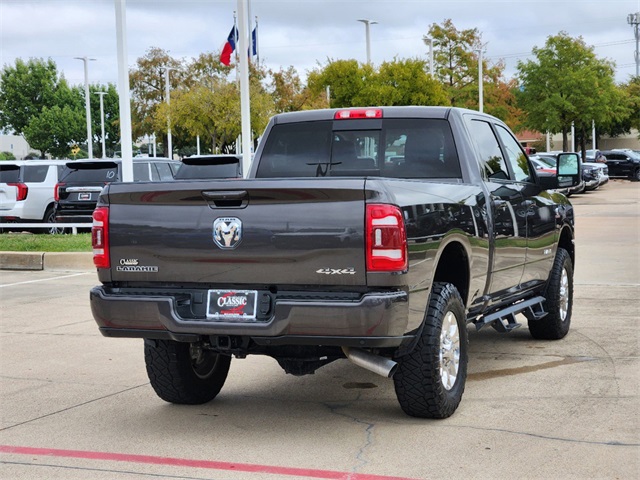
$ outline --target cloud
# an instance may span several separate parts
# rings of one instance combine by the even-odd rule
[[[639,9],[638,0],[611,0],[605,4],[600,0],[490,0],[486,1],[456,0],[437,1],[417,0],[252,0],[250,7],[251,18],[258,16],[261,60],[270,68],[294,66],[301,74],[331,59],[366,59],[365,29],[358,19],[365,18],[380,22],[371,26],[371,53],[374,64],[398,58],[427,57],[427,49],[422,40],[430,25],[450,18],[458,30],[478,28],[486,45],[485,57],[491,61],[505,60],[507,76],[514,76],[517,61],[530,58],[532,47],[543,47],[547,37],[564,30],[573,37],[582,36],[588,45],[594,45],[596,55],[617,62],[616,80],[622,82],[635,72],[633,30],[626,22],[627,15]],[[71,83],[83,83],[83,63],[73,58],[86,55],[98,60],[90,64],[90,81],[104,83],[117,81],[117,69],[114,1],[108,0],[0,0],[0,50],[2,64],[13,64],[16,58],[52,58]],[[160,47],[178,58],[193,58],[204,52],[219,50],[227,37],[237,5],[236,0],[127,0],[128,64],[132,65],[151,47]]]

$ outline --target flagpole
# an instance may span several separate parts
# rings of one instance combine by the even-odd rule
[[[252,39],[251,16],[251,0],[247,0],[247,39],[250,46],[249,57],[249,64],[253,63],[252,62],[252,47],[253,47],[252,43]]]
[[[236,68],[236,78],[238,78],[238,35],[237,22],[236,11],[234,11],[234,23],[235,41],[236,47],[234,51]]]
[[[241,110],[242,151],[242,156],[243,175],[245,178],[248,176],[251,164],[251,148],[252,140],[250,118],[249,70],[247,50],[247,30],[248,20],[246,6],[247,0],[237,0],[239,19],[239,50],[243,53],[239,56],[240,76]]]
[[[258,20],[258,16],[256,16],[255,19],[255,43],[256,53],[257,65],[261,64],[260,63],[259,48],[259,39]]]

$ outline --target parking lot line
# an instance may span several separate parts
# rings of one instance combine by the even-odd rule
[[[214,470],[253,473],[263,473],[284,476],[292,476],[334,480],[417,480],[406,477],[391,476],[313,469],[227,462],[219,461],[199,460],[143,455],[88,451],[40,448],[4,445],[0,445],[0,453],[27,455],[35,455],[64,458],[76,458],[92,460],[126,462],[169,466],[176,467],[187,467]]]
[[[26,284],[42,282],[47,281],[56,280],[78,276],[80,275],[95,274],[95,272],[82,272],[73,274],[46,278],[34,280],[19,282],[8,284],[0,285],[0,288]]]

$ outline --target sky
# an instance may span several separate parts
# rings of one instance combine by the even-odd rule
[[[293,66],[304,79],[308,71],[326,64],[328,60],[351,59],[366,62],[365,26],[359,18],[379,22],[370,26],[371,61],[375,65],[398,58],[428,58],[428,48],[422,40],[431,25],[450,19],[458,30],[477,28],[485,45],[484,58],[493,63],[504,60],[507,79],[516,76],[518,61],[534,60],[531,49],[544,47],[546,39],[563,31],[573,37],[582,37],[598,57],[616,62],[615,78],[618,83],[627,82],[635,72],[634,52],[636,47],[633,27],[627,23],[627,15],[640,11],[640,0],[264,0],[250,0],[250,19],[258,18],[260,61],[273,70]],[[89,83],[117,83],[116,21],[114,0],[0,0],[0,66],[14,66],[16,58],[51,58],[70,84],[79,85],[84,83],[83,62],[74,58],[86,56],[96,60],[89,63]],[[126,4],[127,62],[130,67],[152,47],[160,47],[174,57],[189,60],[204,52],[220,51],[233,25],[238,0],[124,0]]]

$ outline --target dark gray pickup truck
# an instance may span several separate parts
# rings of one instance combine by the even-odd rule
[[[538,177],[511,131],[498,119],[469,110],[440,107],[386,107],[378,108],[311,111],[278,115],[271,120],[259,145],[247,179],[177,181],[169,183],[112,183],[104,188],[93,216],[93,249],[100,282],[90,293],[92,312],[104,336],[143,338],[147,371],[152,386],[161,398],[172,403],[195,404],[211,401],[222,389],[232,359],[254,354],[273,356],[287,373],[302,376],[342,357],[386,377],[392,377],[400,407],[411,416],[444,418],[456,411],[465,387],[468,358],[467,324],[490,325],[503,333],[519,326],[517,314],[524,314],[533,338],[560,339],[568,333],[571,316],[575,252],[573,209],[564,196],[552,190],[578,184],[581,168],[576,153],[557,157],[557,175]]]

